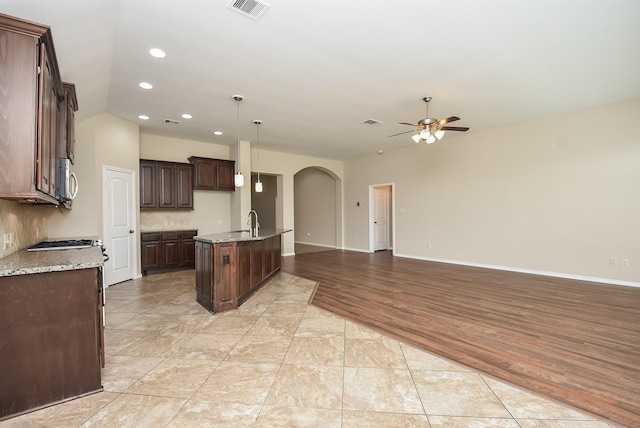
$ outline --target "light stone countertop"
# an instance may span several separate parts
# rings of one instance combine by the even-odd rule
[[[29,252],[25,249],[0,259],[0,276],[11,276],[61,271],[102,267],[104,264],[101,248],[97,247],[91,247],[89,248],[63,250],[41,251]]]
[[[178,228],[173,227],[169,228],[150,228],[140,229],[140,233],[151,233],[168,232],[172,232],[193,231],[198,231],[198,229],[194,228]]]
[[[224,232],[193,237],[195,240],[214,244],[218,243],[262,240],[286,233],[293,229],[282,229],[278,228],[274,229],[260,228],[257,236],[252,235],[248,230]]]

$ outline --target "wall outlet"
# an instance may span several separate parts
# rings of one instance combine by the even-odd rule
[[[426,245],[427,249],[431,249],[431,243],[426,243]]]
[[[624,267],[629,267],[629,259],[625,258],[622,258],[621,261],[621,266]]]
[[[223,220],[221,219],[218,220],[218,225],[223,225]]]
[[[609,261],[609,265],[613,267],[618,266],[618,263],[616,258],[612,257]]]
[[[3,249],[6,249],[4,250],[11,248],[13,245],[13,233],[5,233],[3,236]]]

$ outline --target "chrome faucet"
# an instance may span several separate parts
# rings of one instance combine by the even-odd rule
[[[256,211],[255,210],[251,210],[248,215],[247,225],[251,226],[250,227],[250,232],[251,236],[253,236],[257,237],[258,235],[258,231],[260,226],[258,220],[258,215]],[[255,225],[252,219],[252,213],[253,215],[254,220],[255,218]]]

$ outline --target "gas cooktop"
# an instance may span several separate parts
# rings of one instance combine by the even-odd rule
[[[69,240],[48,241],[44,241],[32,246],[27,249],[27,251],[38,251],[61,250],[74,249],[89,248],[95,245],[93,240],[89,239],[67,239]]]

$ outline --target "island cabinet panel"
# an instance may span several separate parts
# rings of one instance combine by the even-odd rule
[[[220,312],[231,309],[237,308],[238,304],[236,282],[237,278],[236,267],[237,269],[236,250],[236,243],[226,243],[214,246],[213,253],[214,285],[214,303],[213,308],[214,312]]]
[[[280,261],[281,235],[266,238],[259,238],[247,240],[211,242],[196,240],[196,279],[197,301],[211,312],[217,312],[236,308],[245,301],[275,274],[280,271],[281,265]]]
[[[250,242],[238,242],[237,246],[238,266],[238,296],[241,298],[249,293],[252,285],[251,276],[252,272],[251,265],[252,246]]]
[[[210,311],[213,312],[213,288],[214,284],[213,271],[213,264],[212,253],[213,247],[211,244],[207,244],[200,242],[196,242],[195,246],[196,270],[196,286],[197,302]]]
[[[98,268],[0,277],[0,420],[9,416],[44,407],[89,394],[102,391],[101,378],[102,327],[101,316],[102,312]]]

